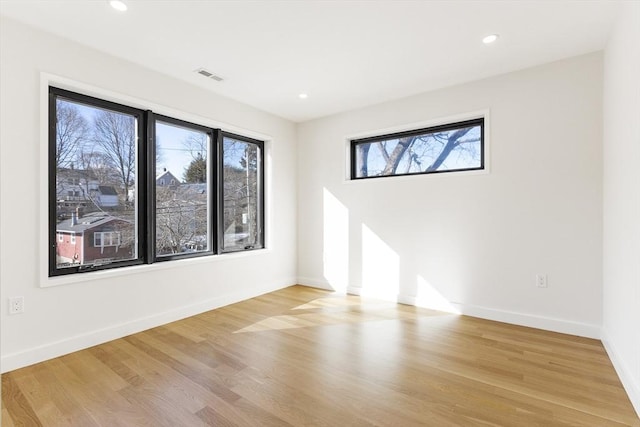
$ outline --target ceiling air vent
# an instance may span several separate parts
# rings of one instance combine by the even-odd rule
[[[223,78],[203,68],[201,68],[194,71],[201,75],[219,82],[224,80]]]

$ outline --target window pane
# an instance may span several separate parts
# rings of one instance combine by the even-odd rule
[[[138,255],[136,203],[137,129],[137,120],[135,116],[111,110],[56,97],[55,166],[56,199],[55,211],[57,240],[55,251],[56,257],[55,264],[56,270],[87,265],[99,265],[119,261],[136,259]],[[96,245],[95,235],[106,231],[118,232],[122,237],[118,244],[107,246]]]
[[[263,247],[262,236],[262,203],[260,194],[262,174],[262,154],[261,147],[257,144],[235,139],[225,136],[223,142],[223,251],[233,251]]]
[[[197,252],[210,251],[211,234],[210,213],[210,185],[208,181],[210,174],[210,139],[207,133],[194,129],[158,121],[156,128],[156,255],[161,256]]]
[[[386,138],[382,137],[371,142],[353,142],[355,159],[352,174],[355,178],[359,178],[450,171],[482,169],[483,165],[483,135],[483,119],[467,122],[427,129],[420,133],[412,134],[402,134]]]

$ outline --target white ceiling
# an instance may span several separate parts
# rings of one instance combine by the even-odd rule
[[[356,108],[603,49],[619,5],[618,1],[539,0],[535,1],[307,1],[177,1],[125,0],[129,7],[127,12],[116,12],[103,0],[49,1],[1,0],[0,14],[142,65],[296,122],[303,121]],[[193,72],[203,66],[226,79],[217,83]],[[498,32],[501,37],[493,45],[482,45],[482,36]],[[308,100],[298,99],[300,92],[308,92]]]

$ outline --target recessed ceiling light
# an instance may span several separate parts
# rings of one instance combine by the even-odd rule
[[[306,99],[308,98],[308,94],[306,93],[301,93],[297,96],[301,99]]]
[[[127,5],[123,2],[119,0],[112,0],[108,3],[112,6],[111,7],[119,11],[125,11],[128,9]]]
[[[483,38],[482,40],[484,44],[489,44],[495,42],[499,37],[499,35],[497,34],[490,34]]]

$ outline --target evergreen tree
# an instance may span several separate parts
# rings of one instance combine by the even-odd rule
[[[185,170],[184,174],[183,179],[185,183],[207,183],[207,167],[206,160],[202,157],[201,153],[198,153],[196,158],[192,160],[188,167]]]

